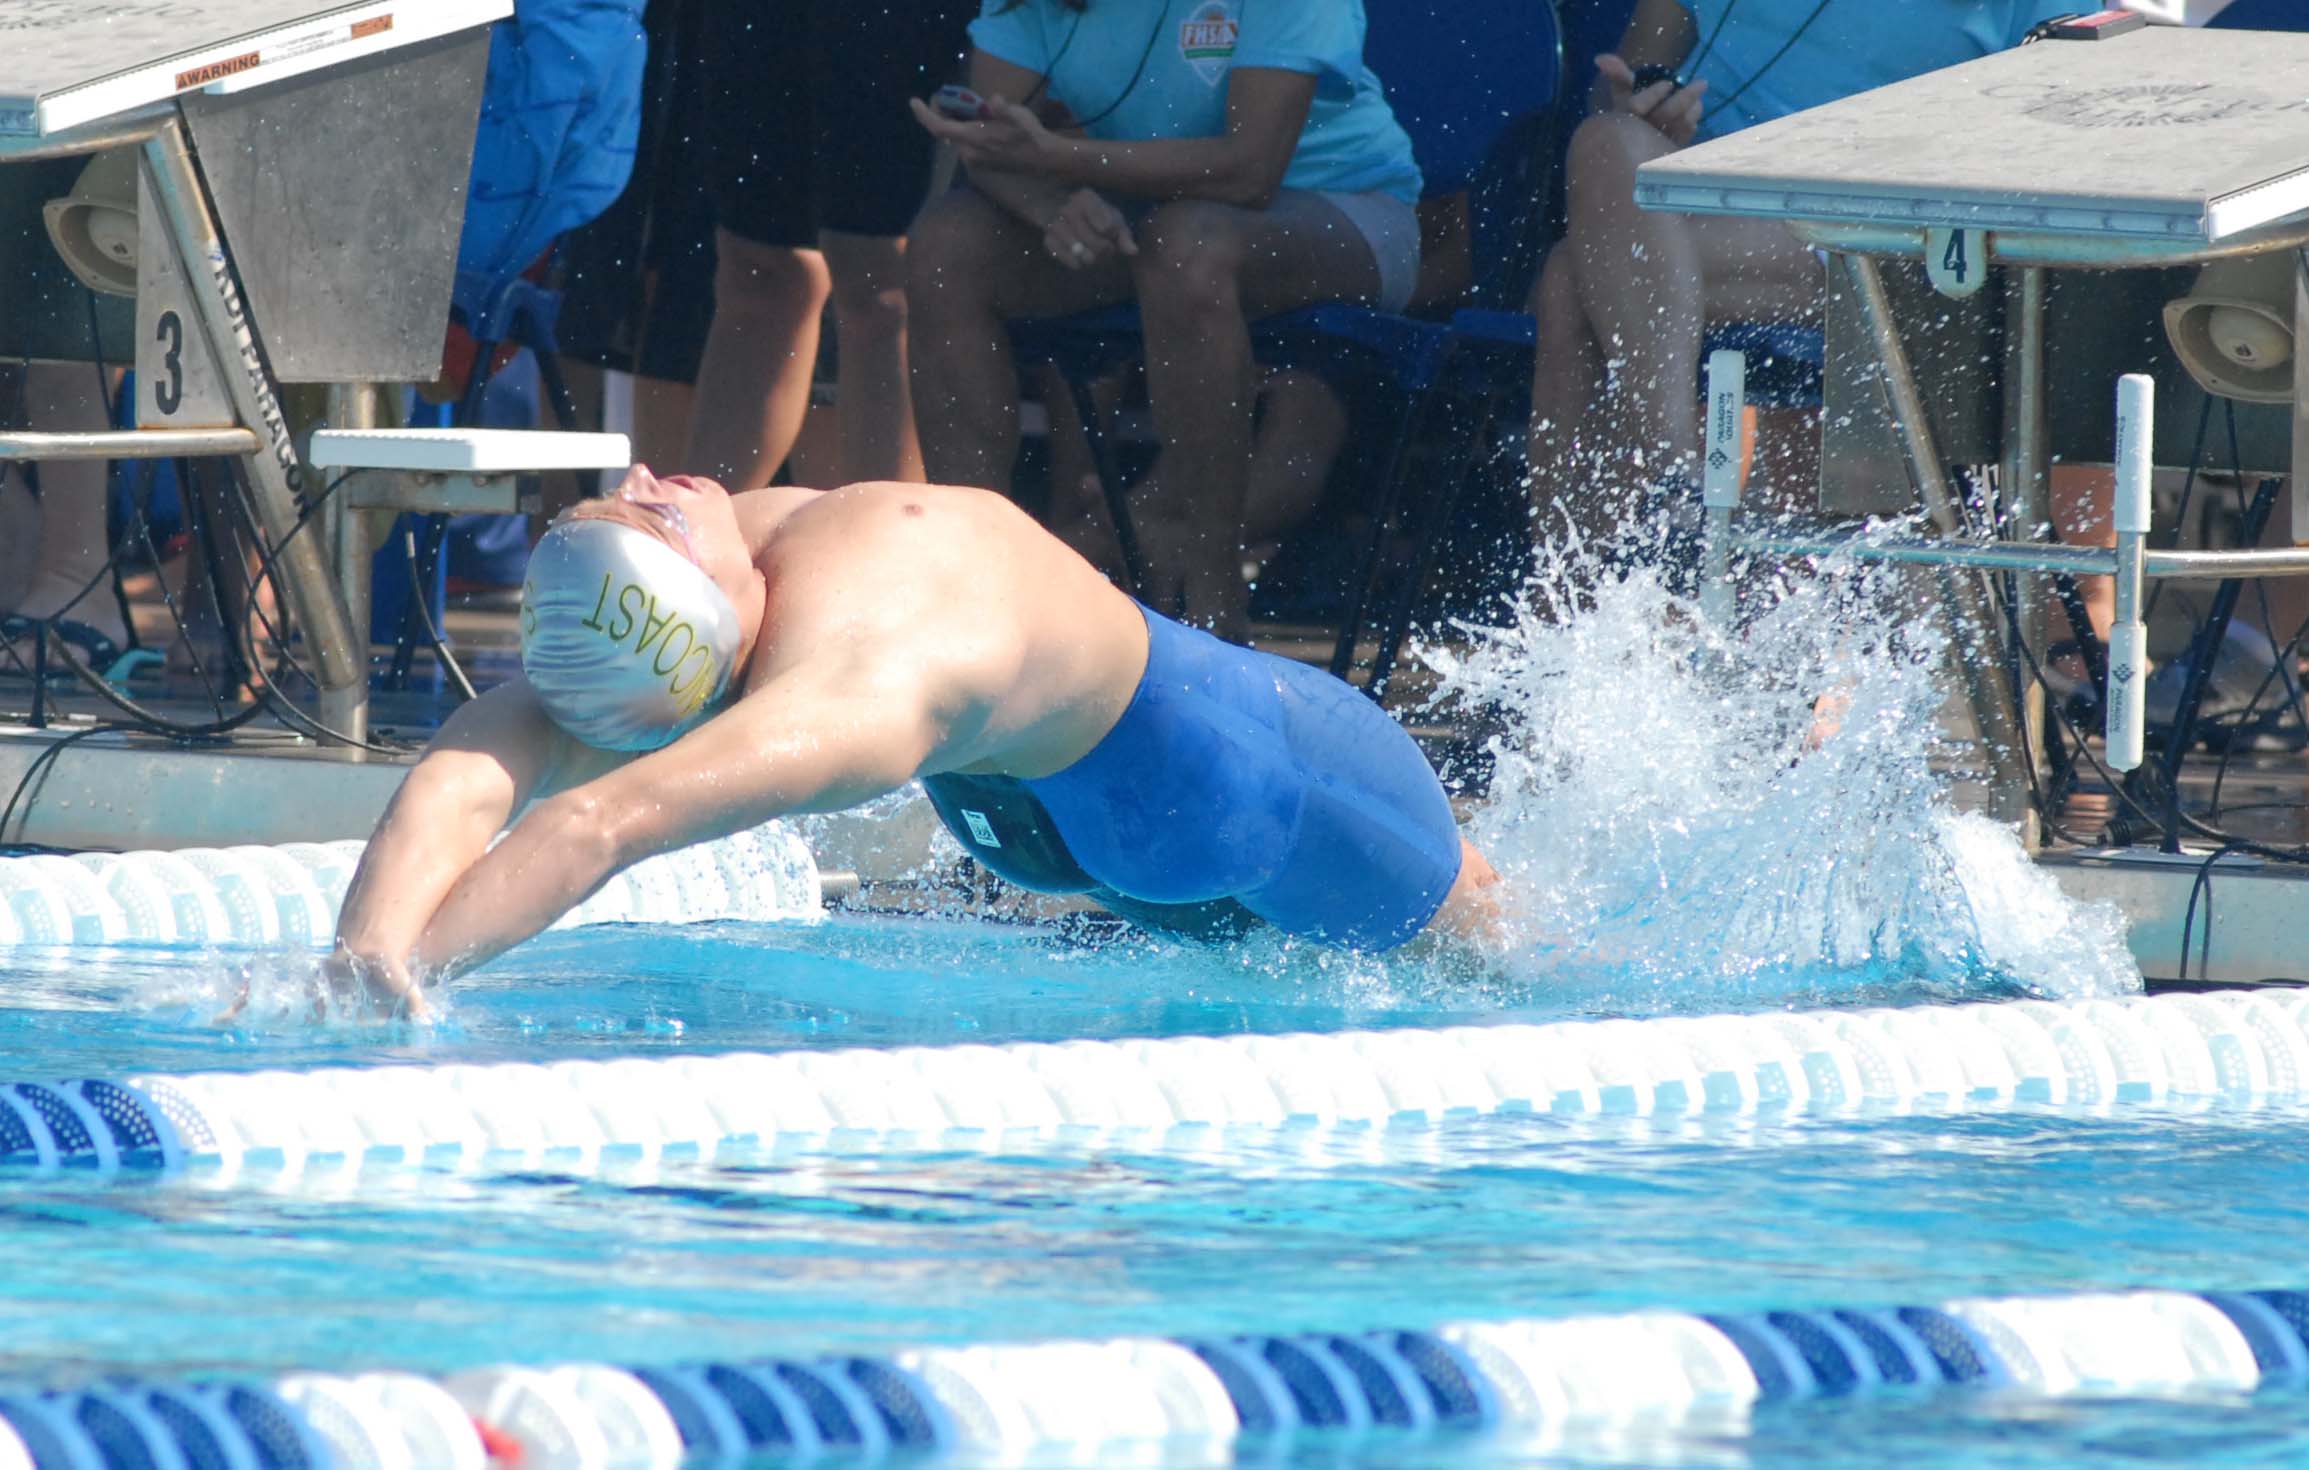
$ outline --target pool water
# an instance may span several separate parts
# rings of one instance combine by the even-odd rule
[[[1939,1301],[1955,1296],[2165,1285],[2195,1290],[2309,1285],[2309,1113],[2135,1108],[2103,1115],[2028,1107],[1940,1116],[1471,1118],[1379,1137],[1333,1158],[1250,1140],[1220,1157],[1086,1147],[655,1164],[647,1169],[452,1177],[404,1169],[325,1185],[144,1175],[0,1174],[0,1377],[55,1384],[123,1370],[167,1375],[396,1366],[432,1372],[505,1360],[641,1363],[1060,1337],[1342,1330],[1659,1308],[1704,1312]],[[0,1060],[5,1077],[271,1067],[1434,1025],[1557,1018],[1598,1008],[1593,988],[1568,1005],[1539,981],[1484,981],[1272,948],[1211,952],[1140,939],[1092,946],[1024,928],[963,922],[842,919],[784,926],[619,927],[546,936],[471,979],[437,1028],[311,1023],[293,1001],[304,960],[122,950],[8,958]],[[1452,1466],[1533,1460],[1681,1465],[2264,1465],[2309,1459],[2303,1399],[2277,1390],[2254,1397],[2054,1404],[1942,1395],[1763,1408],[1742,1433],[1561,1444],[1478,1437],[1303,1439],[1281,1453],[1291,1463]],[[1751,1002],[1946,999],[1950,980],[1878,967]],[[245,977],[258,989],[257,1022],[220,1028],[209,1017]]]

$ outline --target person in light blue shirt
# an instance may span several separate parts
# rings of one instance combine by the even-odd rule
[[[1529,449],[1534,494],[1543,527],[1578,526],[1591,546],[1655,516],[1655,508],[1690,492],[1700,441],[1697,383],[1704,324],[1710,319],[1800,321],[1817,317],[1823,284],[1819,261],[1784,224],[1771,220],[1662,214],[1636,208],[1632,192],[1636,167],[1685,145],[2020,44],[2034,25],[2078,6],[2047,0],[1639,0],[1618,52],[1597,57],[1594,110],[1571,139],[1566,159],[1567,231],[1543,267],[1531,304],[1538,323]],[[1642,66],[1672,69],[1666,79],[1637,78]]]
[[[934,480],[1007,489],[1019,431],[1007,321],[1137,300],[1145,323],[1148,393],[1163,448],[1159,481],[1139,497],[1135,515],[1155,608],[1239,636],[1246,630],[1240,535],[1251,464],[1255,378],[1248,321],[1319,301],[1355,301],[1400,309],[1417,278],[1419,169],[1363,53],[1361,0],[991,0],[972,28],[971,94],[914,107],[923,126],[956,149],[970,184],[932,203],[914,226],[907,280],[916,409],[926,468]]]
[[[1910,0],[1897,4],[1807,0],[1686,0],[1682,4],[1700,40],[1677,74],[1709,84],[1696,137],[1710,138],[2018,45],[2037,24],[2053,16],[2094,7],[2047,0]]]

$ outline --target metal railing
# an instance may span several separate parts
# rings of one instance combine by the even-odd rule
[[[2149,662],[2141,592],[2148,581],[2234,582],[2253,578],[2309,575],[2309,547],[2228,551],[2150,549],[2154,381],[2144,373],[2124,375],[2118,382],[2113,548],[1984,539],[1964,532],[1946,487],[1939,458],[1927,436],[1908,434],[1907,448],[1938,536],[1886,532],[1880,526],[1802,522],[1785,516],[1770,529],[1737,523],[1743,366],[1736,352],[1713,353],[1708,366],[1707,420],[1702,449],[1706,466],[1707,541],[1701,594],[1703,608],[1719,622],[1731,615],[1734,555],[1846,557],[1990,573],[2107,576],[2115,580],[2115,612],[2108,640],[2103,765],[2131,773],[2143,764],[2147,725],[2143,688]],[[2025,716],[1995,695],[1972,660],[1965,661],[1980,740],[1989,747],[1995,785],[2013,789],[2012,757],[2028,757],[2020,736]],[[1984,588],[1977,581],[1958,589],[1944,578],[1943,595],[1954,618],[1989,626]],[[1921,405],[1900,403],[1905,374],[1887,373],[1895,420],[1901,427],[1921,426]],[[2015,789],[1992,792],[2009,812],[2026,797],[2035,773],[2024,765]]]

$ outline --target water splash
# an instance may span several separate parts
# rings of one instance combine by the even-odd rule
[[[1561,560],[1546,568],[1508,627],[1464,629],[1474,647],[1421,651],[1441,677],[1439,704],[1494,712],[1492,788],[1468,833],[1503,872],[1517,945],[1516,972],[1558,987],[1576,1005],[1640,1011],[2000,992],[2068,996],[2136,991],[2142,984],[2115,908],[2070,901],[2002,826],[1956,811],[1932,760],[1940,744],[1942,642],[1893,572],[1841,566],[1789,577],[1737,636],[1713,630],[1648,572],[1605,582],[1575,608]],[[1845,704],[1840,719],[1820,719],[1815,703],[1827,692]]]

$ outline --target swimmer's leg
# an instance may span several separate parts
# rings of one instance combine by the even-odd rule
[[[1505,948],[1508,940],[1505,918],[1499,900],[1500,876],[1480,851],[1462,837],[1460,871],[1441,905],[1422,933],[1419,942],[1437,940],[1486,952],[1496,952]]]

